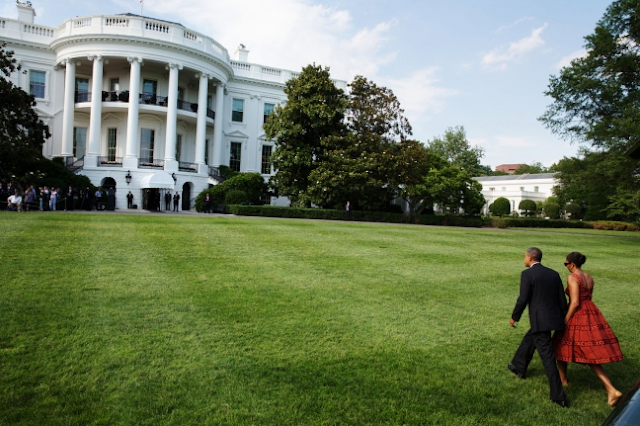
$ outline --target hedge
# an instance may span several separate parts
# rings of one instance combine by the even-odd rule
[[[589,222],[572,221],[556,219],[551,219],[547,220],[539,218],[524,218],[520,219],[512,218],[490,218],[485,221],[485,225],[488,226],[500,228],[517,227],[530,227],[553,228],[594,228]]]
[[[336,220],[344,220],[345,214],[343,210],[330,209],[302,208],[267,206],[227,205],[225,211],[227,213],[243,216],[254,216],[313,219]],[[427,225],[478,227],[482,226],[484,221],[479,217],[469,217],[449,215],[421,215],[416,217],[412,223]],[[403,214],[386,212],[358,211],[352,211],[350,215],[350,221],[357,221],[380,222],[393,223],[409,223],[409,217]]]
[[[599,221],[591,222],[573,221],[557,219],[551,219],[547,220],[538,218],[525,218],[521,219],[509,218],[489,218],[485,220],[485,226],[490,226],[499,228],[516,227],[532,227],[555,228],[581,228],[607,230],[630,231],[640,231],[640,226],[631,223],[612,221]]]

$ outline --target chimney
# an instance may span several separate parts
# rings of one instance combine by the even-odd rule
[[[245,45],[242,44],[241,43],[235,53],[236,60],[240,62],[248,62],[248,58],[249,50],[246,49]]]
[[[36,13],[30,1],[21,2],[16,0],[16,5],[18,9],[18,21],[26,23],[33,24]]]

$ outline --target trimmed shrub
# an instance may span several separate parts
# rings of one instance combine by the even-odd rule
[[[555,203],[549,202],[551,203],[545,203],[544,208],[544,214],[551,219],[557,219],[559,218],[560,210],[559,205]]]
[[[227,205],[226,210],[227,213],[244,216],[256,216],[334,220],[344,220],[344,211],[336,209],[323,209],[265,206]],[[416,217],[413,223],[427,225],[481,227],[484,221],[479,217],[469,217],[450,215],[422,215]],[[409,217],[402,214],[386,212],[364,211],[355,210],[350,213],[350,221],[384,222],[389,223],[409,223]]]
[[[510,218],[497,218],[491,220],[491,226],[499,228],[518,227],[530,227],[553,228],[593,228],[593,225],[589,222],[585,222],[561,220],[548,220],[537,218],[522,218],[518,219]]]
[[[525,215],[529,217],[535,215],[537,208],[537,207],[536,203],[532,200],[522,200],[519,204],[518,208],[525,211]]]
[[[580,219],[582,216],[582,207],[579,205],[575,203],[571,203],[566,206],[566,211],[569,215],[569,219],[575,220]]]
[[[231,190],[226,193],[224,200],[225,204],[246,204],[250,201],[245,191],[239,190]]]
[[[631,223],[615,221],[596,221],[591,223],[594,229],[606,230],[627,231],[636,231],[634,232],[640,231],[640,226]]]
[[[494,201],[490,207],[490,210],[494,215],[502,217],[510,214],[511,210],[511,204],[509,200],[503,197],[500,197]]]

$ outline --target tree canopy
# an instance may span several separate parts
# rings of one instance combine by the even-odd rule
[[[597,23],[594,33],[585,37],[586,56],[572,60],[570,66],[563,68],[558,76],[552,76],[548,89],[545,94],[553,98],[553,102],[540,119],[552,132],[575,141],[586,142],[598,147],[628,146],[640,133],[640,39],[640,0],[619,0],[612,3],[601,20]]]
[[[490,167],[488,171],[486,166],[482,166],[480,162],[484,154],[484,148],[477,146],[471,146],[466,136],[466,132],[463,126],[449,127],[445,132],[443,136],[435,138],[428,142],[429,149],[440,157],[465,170],[472,176],[484,176],[490,173]]]
[[[47,127],[40,119],[35,111],[36,102],[34,97],[13,84],[9,79],[12,73],[20,71],[20,66],[16,64],[12,51],[5,51],[6,43],[0,43],[0,99],[3,99],[0,103],[0,181],[12,181],[23,182],[32,181],[40,177],[40,164],[43,159],[42,152],[42,147],[45,141],[50,135]]]
[[[273,114],[264,126],[267,138],[276,140],[276,147],[271,158],[272,163],[278,172],[272,179],[271,183],[281,195],[288,196],[294,205],[309,207],[312,202],[308,191],[310,182],[309,175],[326,159],[327,147],[332,147],[346,131],[344,116],[347,105],[346,94],[334,84],[330,77],[329,68],[323,68],[314,64],[304,68],[298,77],[287,81],[284,91],[289,99],[284,107],[276,106]]]

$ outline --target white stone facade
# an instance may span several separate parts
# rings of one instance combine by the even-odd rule
[[[175,181],[174,187],[158,188],[163,191],[178,192],[182,197],[181,208],[193,209],[193,200],[198,193],[216,183],[217,166],[226,165],[243,172],[260,172],[267,180],[273,171],[265,164],[274,144],[266,139],[262,123],[274,106],[286,102],[285,82],[299,73],[248,62],[248,51],[241,44],[234,60],[230,58],[227,49],[208,36],[190,30],[179,24],[135,15],[100,15],[71,18],[55,28],[34,24],[35,12],[29,3],[17,3],[19,20],[0,18],[0,42],[5,42],[23,69],[10,77],[13,83],[36,96],[38,114],[49,127],[52,135],[42,149],[46,157],[61,157],[81,168],[78,172],[89,177],[95,186],[115,186],[117,193],[117,208],[127,208],[125,195],[131,190],[136,204],[141,204],[143,183],[168,179],[149,179],[149,175],[165,173]],[[346,89],[346,82],[334,81],[339,88]]]
[[[553,173],[544,173],[542,174],[531,174],[517,175],[497,176],[475,177],[474,179],[482,184],[482,194],[487,202],[483,208],[482,214],[487,214],[489,206],[498,198],[503,197],[507,199],[511,202],[511,211],[518,211],[519,214],[524,213],[517,208],[522,200],[531,200],[535,202],[542,201],[553,195],[552,188],[558,184]]]

